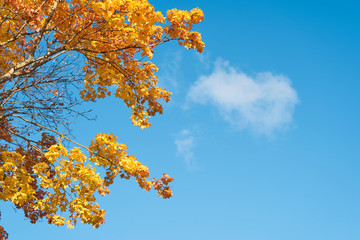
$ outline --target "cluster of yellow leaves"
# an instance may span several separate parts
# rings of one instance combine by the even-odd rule
[[[160,196],[167,198],[172,197],[172,192],[167,185],[174,180],[165,173],[160,180],[150,179],[149,174],[148,167],[143,165],[133,156],[128,155],[126,145],[118,143],[116,137],[111,134],[98,134],[88,147],[90,156],[86,157],[84,153],[78,148],[74,148],[69,151],[60,143],[51,146],[45,154],[47,161],[43,161],[36,164],[31,168],[36,177],[31,176],[24,166],[24,161],[25,157],[18,153],[6,151],[1,153],[0,170],[0,200],[6,201],[10,201],[17,205],[23,204],[31,201],[33,210],[38,210],[46,212],[49,223],[60,225],[67,224],[70,229],[76,225],[78,218],[83,223],[91,224],[96,228],[100,226],[104,221],[104,217],[105,211],[101,209],[96,201],[96,194],[102,195],[109,194],[108,186],[112,184],[116,176],[127,179],[134,176],[140,187],[148,191],[153,187],[157,190]],[[35,179],[39,179],[39,186],[48,192],[42,199],[37,199],[35,195],[35,191],[32,184]],[[106,173],[104,178],[100,176],[98,169],[92,165],[92,163],[98,167],[105,169]],[[54,172],[48,171],[50,167]],[[62,216],[65,212],[67,216]]]
[[[80,61],[85,76],[80,96],[84,101],[93,101],[112,95],[122,100],[132,111],[130,119],[134,125],[145,128],[150,126],[149,118],[164,111],[160,101],[169,101],[171,92],[158,86],[156,74],[157,66],[151,61],[157,45],[173,40],[188,49],[194,49],[202,53],[204,46],[200,33],[192,30],[193,26],[204,19],[202,11],[197,8],[189,12],[175,9],[169,10],[165,16],[146,0],[0,0],[0,54],[7,57],[0,58],[0,76],[16,70],[27,75],[26,68],[39,63],[38,69],[47,62],[65,54],[81,56],[87,61]],[[39,218],[47,216],[49,222],[58,225],[68,224],[69,229],[77,224],[77,219],[97,227],[104,222],[104,212],[96,202],[95,194],[104,195],[109,193],[108,186],[112,184],[116,176],[126,179],[134,177],[140,187],[148,191],[153,188],[164,198],[172,197],[172,193],[168,185],[172,181],[171,177],[165,174],[158,180],[151,178],[147,167],[143,165],[133,156],[127,154],[125,145],[118,143],[113,135],[98,134],[87,149],[88,157],[78,147],[68,150],[61,143],[43,144],[44,156],[33,155],[27,156],[21,151],[0,151],[0,200],[10,201],[24,209],[26,215],[34,222]],[[98,168],[105,169],[104,177],[100,176]],[[52,91],[55,97],[60,97],[56,89]]]
[[[81,92],[81,99],[92,101],[113,94],[124,101],[126,105],[132,109],[131,119],[134,125],[144,128],[150,126],[149,118],[157,113],[162,113],[162,108],[159,99],[169,102],[170,92],[157,86],[156,65],[149,61],[154,53],[154,48],[158,45],[171,40],[176,40],[188,49],[196,49],[199,53],[203,51],[204,45],[198,32],[191,30],[194,25],[203,20],[203,14],[201,10],[196,8],[189,12],[175,9],[169,10],[166,18],[159,12],[146,0],[74,0],[70,1],[59,1],[54,16],[48,24],[45,33],[57,40],[53,42],[70,51],[77,52],[84,56],[87,60],[83,67],[86,76],[84,80],[84,88]],[[0,42],[5,42],[11,39],[15,33],[31,33],[18,38],[4,47],[0,47],[0,53],[9,57],[0,59],[0,72],[5,73],[13,66],[26,59],[33,48],[39,33],[51,12],[56,0],[0,0],[1,5],[7,6],[0,14],[0,21],[3,21],[0,31]],[[116,90],[110,90],[109,86],[114,86]],[[148,60],[142,60],[146,56]]]
[[[188,49],[193,49],[191,48],[197,49],[198,52],[202,52],[205,44],[201,40],[201,34],[195,31],[191,31],[193,25],[198,23],[204,19],[204,16],[201,10],[197,8],[190,11],[190,13],[187,11],[183,11],[175,9],[171,10],[168,10],[167,14],[167,18],[171,23],[171,25],[165,28],[167,33],[169,34],[170,38],[178,39],[180,45],[184,45]]]
[[[82,99],[95,101],[96,98],[102,98],[110,94],[109,86],[116,86],[115,96],[124,100],[125,104],[132,109],[132,122],[142,128],[150,126],[149,118],[157,113],[162,113],[162,107],[158,99],[168,101],[171,93],[157,86],[157,79],[155,75],[157,67],[149,61],[142,62],[136,59],[137,52],[151,59],[153,55],[155,46],[169,40],[177,40],[188,49],[193,48],[201,52],[204,46],[199,33],[191,30],[192,26],[203,19],[203,15],[200,9],[195,9],[190,12],[173,9],[168,12],[167,18],[171,23],[163,27],[155,23],[166,23],[165,19],[160,12],[155,12],[154,7],[146,1],[107,1],[93,3],[95,14],[109,22],[101,27],[106,29],[105,33],[91,35],[91,41],[82,41],[82,48],[94,49],[94,54],[86,53],[90,60],[83,70],[87,73],[85,83],[85,89],[82,93]],[[98,60],[96,54],[100,48],[104,59]],[[116,49],[123,49],[118,53]],[[95,28],[92,32],[97,32]],[[114,9],[122,9],[117,11]]]
[[[2,152],[1,157],[2,161],[0,171],[0,185],[2,189],[0,192],[0,200],[10,201],[16,204],[22,204],[26,201],[30,200],[34,200],[35,191],[30,185],[33,180],[24,168],[22,168],[24,158],[19,153],[7,152]]]

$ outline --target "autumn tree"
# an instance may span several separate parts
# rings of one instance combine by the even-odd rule
[[[117,137],[111,134],[100,133],[86,146],[76,142],[71,134],[71,124],[76,116],[90,117],[86,111],[80,111],[78,105],[85,101],[93,101],[112,95],[122,100],[131,111],[131,122],[142,129],[150,126],[149,118],[163,112],[161,101],[169,101],[171,93],[157,85],[156,65],[150,61],[154,53],[156,46],[174,40],[186,48],[202,52],[204,45],[198,32],[192,30],[193,25],[204,19],[201,9],[194,9],[189,12],[175,9],[167,11],[166,18],[145,0],[0,0],[0,200],[10,202],[23,211],[33,224],[45,217],[50,224],[66,225],[71,229],[80,221],[98,228],[104,221],[104,212],[96,201],[96,196],[109,194],[109,187],[117,176],[123,179],[135,179],[139,186],[147,191],[155,189],[161,197],[168,198],[173,196],[168,184],[173,180],[169,175],[163,174],[160,179],[151,178],[147,167],[142,164],[133,156],[128,154],[126,145],[117,142]],[[0,239],[7,239],[8,235],[0,225]]]

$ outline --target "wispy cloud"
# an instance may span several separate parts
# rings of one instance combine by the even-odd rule
[[[175,51],[171,52],[165,53],[164,60],[159,62],[159,85],[164,87],[167,88],[176,89],[179,87],[177,82],[178,80],[180,69],[181,64],[183,59],[183,55],[181,51]]]
[[[177,154],[183,158],[185,162],[186,166],[189,171],[193,170],[194,164],[194,155],[193,151],[194,145],[194,138],[189,130],[182,130],[178,135],[176,139],[175,140],[175,144],[177,148]]]
[[[201,64],[201,67],[204,69],[209,69],[211,66],[210,55],[209,51],[201,53],[195,52],[194,55],[195,53],[198,60]]]
[[[211,104],[217,107],[224,119],[240,129],[249,128],[255,132],[261,134],[270,134],[276,129],[280,129],[285,127],[292,121],[292,117],[295,105],[298,101],[297,93],[291,86],[290,80],[282,75],[274,75],[269,72],[258,73],[254,78],[231,67],[227,61],[218,60],[215,64],[214,71],[208,76],[201,76],[191,87],[188,93],[188,97],[190,101],[201,104]]]

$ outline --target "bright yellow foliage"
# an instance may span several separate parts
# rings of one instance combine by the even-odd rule
[[[169,10],[165,17],[146,0],[0,0],[0,89],[10,89],[19,79],[31,87],[39,85],[39,91],[54,83],[50,81],[42,83],[33,74],[47,64],[67,56],[83,57],[82,70],[84,75],[82,88],[79,93],[80,98],[86,101],[93,101],[112,95],[122,100],[132,111],[130,119],[134,125],[145,128],[150,126],[149,118],[158,113],[162,114],[163,108],[159,101],[169,101],[171,92],[157,85],[157,66],[151,62],[156,46],[174,40],[186,48],[202,52],[204,47],[200,33],[192,30],[193,26],[204,19],[202,11],[197,8],[189,12],[175,9]],[[38,116],[27,117],[26,113],[21,115],[9,111],[6,107],[14,109],[14,105],[7,105],[11,102],[12,92],[0,101],[1,125],[0,136],[5,142],[0,144],[0,200],[13,202],[18,208],[23,208],[26,216],[33,222],[42,217],[47,217],[49,223],[60,225],[66,224],[70,230],[76,225],[78,218],[83,223],[87,223],[97,227],[103,223],[105,211],[100,208],[96,201],[97,194],[102,195],[109,194],[109,187],[117,176],[126,179],[133,177],[140,187],[148,191],[153,187],[163,199],[171,197],[172,193],[168,185],[173,179],[165,173],[159,181],[150,177],[148,168],[140,163],[134,156],[127,154],[127,146],[117,142],[117,138],[111,134],[98,134],[88,147],[82,146],[68,149],[48,133],[58,134],[60,140],[75,143],[56,129],[40,121],[32,120]],[[38,131],[43,132],[41,140],[37,141],[19,135],[18,127],[12,119],[22,121]],[[7,143],[13,144],[16,137],[28,144],[30,151],[18,145],[17,149],[9,147]],[[57,89],[49,89],[52,99],[62,100],[61,91]],[[105,169],[104,176],[99,175],[99,168]],[[6,236],[0,226],[0,236]],[[65,104],[61,102],[57,105],[62,108]]]

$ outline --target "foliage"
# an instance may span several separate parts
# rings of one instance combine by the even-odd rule
[[[96,228],[104,222],[104,212],[96,201],[97,194],[102,195],[109,194],[109,187],[117,176],[124,179],[134,178],[140,187],[148,191],[153,187],[163,199],[171,197],[172,193],[168,184],[174,180],[166,173],[158,180],[151,178],[147,167],[143,165],[132,155],[128,155],[126,145],[117,142],[117,137],[110,134],[98,134],[88,147],[73,141],[70,129],[71,119],[79,115],[89,118],[86,112],[79,111],[77,107],[82,101],[94,101],[112,95],[122,100],[132,111],[131,120],[134,125],[143,128],[150,127],[149,118],[164,111],[160,101],[169,101],[171,92],[158,86],[156,76],[157,66],[150,61],[156,46],[174,40],[186,48],[202,52],[204,45],[198,32],[192,30],[193,25],[204,19],[201,9],[194,9],[189,12],[173,9],[168,11],[166,18],[145,0],[0,0],[0,116],[0,200],[12,202],[16,207],[23,210],[25,215],[33,223],[42,218],[46,217],[49,223],[59,225],[67,224],[68,228],[73,228],[79,220]],[[7,239],[7,233],[0,225],[0,239]],[[101,168],[105,170],[102,177],[99,171]]]

